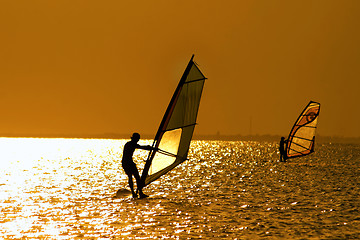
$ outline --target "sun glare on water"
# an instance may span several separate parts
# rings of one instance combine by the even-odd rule
[[[0,239],[76,239],[147,239],[154,238],[185,239],[189,238],[254,239],[268,236],[272,239],[313,239],[324,238],[355,239],[359,226],[357,219],[360,213],[353,207],[358,205],[359,145],[317,145],[318,151],[311,156],[290,161],[286,164],[278,162],[277,143],[246,141],[192,141],[189,153],[189,159],[170,172],[146,187],[145,192],[151,197],[140,200],[135,200],[128,196],[121,199],[113,197],[118,189],[128,188],[128,179],[121,166],[121,160],[123,147],[127,140],[86,139],[0,138]],[[146,150],[136,150],[133,158],[141,173],[148,154]],[[139,145],[150,145],[152,140],[141,140]]]
[[[61,226],[54,226],[47,218],[45,212],[59,210],[58,214],[66,214],[68,201],[73,198],[93,194],[83,192],[82,184],[91,184],[92,176],[101,173],[103,179],[110,176],[118,175],[118,161],[124,141],[120,140],[87,139],[33,138],[0,138],[0,200],[1,218],[8,219],[1,223],[0,233],[5,233],[15,237],[21,237],[23,232],[33,232],[36,227],[41,234],[57,236],[60,232]],[[114,165],[114,172],[105,172],[98,171],[106,161]],[[12,216],[15,211],[19,217]]]
[[[106,157],[110,155],[119,157],[122,141],[95,139],[76,139],[46,138],[0,138],[0,162],[1,166],[0,173],[0,184],[11,181],[18,183],[16,188],[20,188],[18,184],[28,177],[35,176],[46,171],[50,174],[54,174],[66,165],[75,165],[79,162],[91,161],[92,165],[101,157]]]

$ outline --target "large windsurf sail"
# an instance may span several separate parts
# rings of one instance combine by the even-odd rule
[[[153,146],[158,151],[151,151],[145,164],[141,179],[144,187],[145,186],[154,181],[174,168],[186,160],[195,125],[201,96],[206,77],[201,72],[195,62],[193,61],[194,55],[193,55],[187,66],[183,75],[173,95],[154,139]]]
[[[310,154],[310,153],[314,152],[315,132],[317,126],[318,118],[320,110],[320,103],[314,102],[315,101],[310,101],[298,118],[295,123],[290,132],[288,139],[286,150],[286,158],[291,158],[298,157]]]

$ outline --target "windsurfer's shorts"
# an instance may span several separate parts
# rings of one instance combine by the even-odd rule
[[[128,162],[124,163],[123,161],[122,166],[124,170],[127,175],[135,175],[137,174],[138,176],[138,171],[136,166],[134,162]]]

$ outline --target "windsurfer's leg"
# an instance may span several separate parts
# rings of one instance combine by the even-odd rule
[[[135,163],[129,162],[125,164],[123,163],[122,165],[125,172],[128,177],[128,180],[129,184],[133,197],[133,198],[137,198],[137,194],[134,190],[134,185],[132,177],[134,175],[136,179],[136,172],[138,176],[138,174]]]
[[[138,197],[137,196],[137,195],[134,190],[134,186],[132,178],[132,177],[131,173],[129,176],[128,174],[128,180],[131,191],[134,198]]]
[[[280,152],[280,162],[284,162],[285,160],[284,153],[282,152]]]
[[[148,196],[144,194],[142,190],[143,186],[142,185],[141,179],[139,174],[137,168],[136,169],[134,172],[134,177],[136,178],[137,186],[137,190],[138,188],[140,198],[144,198]]]

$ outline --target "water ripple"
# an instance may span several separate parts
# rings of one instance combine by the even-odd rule
[[[138,239],[159,238],[182,239],[202,238],[235,239],[358,239],[360,232],[360,204],[359,200],[360,146],[352,144],[324,144],[316,146],[316,153],[304,158],[291,159],[286,163],[278,163],[277,143],[229,141],[193,141],[189,153],[189,160],[150,185],[144,190],[152,196],[146,199],[136,200],[129,198],[112,198],[117,189],[127,187],[127,179],[120,165],[121,151],[126,140],[45,139],[14,139],[2,138],[0,142],[1,153],[0,186],[0,237],[7,239],[32,238],[63,239]],[[138,165],[142,169],[147,151],[137,150],[134,157]],[[140,144],[150,144],[146,140]]]

